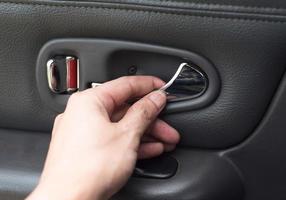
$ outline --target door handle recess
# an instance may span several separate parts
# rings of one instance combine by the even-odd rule
[[[182,63],[189,63],[183,66],[178,76],[167,90],[171,97],[165,109],[164,113],[180,112],[204,107],[214,101],[219,92],[220,84],[220,80],[216,70],[212,63],[203,57],[189,51],[153,45],[130,42],[112,40],[92,39],[58,39],[49,42],[43,46],[38,56],[36,72],[36,78],[39,91],[42,100],[54,110],[58,112],[63,112],[70,94],[70,93],[83,90],[91,87],[91,83],[102,83],[122,76],[131,75],[151,75],[159,77],[167,82],[175,73],[178,67]],[[62,63],[63,69],[59,68],[59,58],[73,58],[73,74],[77,81],[72,83],[67,81],[69,77],[67,73],[69,69],[67,60]],[[59,71],[63,70],[63,73],[55,73]],[[50,67],[51,63],[54,68]],[[47,63],[49,64],[47,71]],[[56,79],[57,81],[51,82]]]

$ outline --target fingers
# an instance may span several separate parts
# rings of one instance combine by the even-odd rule
[[[154,157],[161,155],[164,151],[164,147],[162,143],[156,142],[154,143],[145,143],[141,144],[138,150],[138,159],[146,159]]]
[[[177,130],[172,127],[162,120],[158,119],[157,119],[151,128],[149,133],[146,133],[154,138],[155,138],[164,143],[171,144],[176,144],[179,142],[180,138],[180,136]]]
[[[152,143],[157,142],[162,143],[164,147],[164,151],[168,152],[173,150],[177,143],[165,143],[161,141],[156,138],[152,137],[153,136],[144,135],[141,140],[141,144],[148,143]]]
[[[150,132],[145,133],[141,140],[143,142],[152,142],[156,141],[161,142],[165,144],[176,144],[179,142],[180,138],[180,136],[177,130],[176,130],[165,122],[159,119],[157,119],[149,131]]]
[[[139,148],[138,151],[138,159],[146,159],[155,157],[160,155],[164,152],[169,152],[174,150],[176,146],[177,145],[173,145],[163,144],[159,142],[152,142],[148,143],[142,143]]]
[[[156,141],[157,142],[161,142],[165,144],[176,144],[180,141],[180,136],[176,129],[175,129],[168,124],[162,120],[158,119],[156,119],[154,123],[149,127],[147,131],[144,135],[141,140],[143,142],[152,142]],[[128,110],[130,106],[131,105],[125,105],[115,111],[111,118],[113,122],[117,122],[122,119]]]
[[[150,125],[153,122],[160,112],[164,107],[166,103],[166,94],[161,91],[155,91],[145,96],[145,97],[139,100],[130,107],[125,115],[119,122],[119,126],[124,129],[128,132],[134,134],[140,138]]]
[[[164,152],[169,152],[173,151],[176,147],[176,145],[174,144],[164,144]]]
[[[159,155],[163,153],[164,152],[169,152],[174,150],[180,138],[179,133],[165,122],[161,120],[157,119],[153,126],[152,127],[150,132],[146,134],[142,137],[141,142],[142,142],[139,148],[138,154],[138,158],[141,159],[151,158]],[[157,144],[160,143],[161,145]]]
[[[140,97],[145,95],[156,89],[160,88],[164,83],[163,81],[155,77],[149,76],[130,76],[128,77],[123,77],[107,82],[100,86],[84,91],[86,94],[100,100],[109,114],[110,116],[114,109],[120,106],[128,100],[135,97]]]

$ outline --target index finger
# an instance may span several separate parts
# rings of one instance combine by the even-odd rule
[[[132,98],[139,97],[143,96],[149,93],[155,89],[158,89],[165,84],[161,79],[151,76],[125,76],[127,77],[122,77],[105,83],[95,88],[92,88],[85,92],[91,93],[89,95],[93,96],[100,100],[104,106],[110,116],[116,107],[120,106],[128,100]]]

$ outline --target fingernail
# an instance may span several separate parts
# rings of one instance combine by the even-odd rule
[[[154,92],[150,94],[149,98],[158,108],[162,108],[165,105],[166,101],[166,97],[165,93],[159,90],[158,91],[154,91]]]

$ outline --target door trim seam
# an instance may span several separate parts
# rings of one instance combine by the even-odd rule
[[[224,12],[200,11],[195,12],[194,10],[188,10],[188,12],[176,9],[169,9],[163,10],[159,8],[156,11],[153,7],[152,9],[144,7],[145,8],[138,8],[138,5],[136,8],[132,7],[127,8],[125,7],[121,7],[118,5],[75,5],[70,3],[62,4],[64,3],[48,2],[24,2],[16,1],[18,2],[10,1],[0,1],[0,4],[6,4],[34,6],[56,7],[61,8],[68,8],[91,9],[99,9],[112,10],[131,11],[147,13],[164,14],[168,15],[196,17],[216,19],[222,19],[236,21],[234,20],[252,21],[256,22],[275,23],[286,23],[286,15],[281,15],[277,16],[273,15],[267,15],[269,16],[258,14],[250,14],[246,15],[245,13],[237,14],[239,13],[230,15],[229,13]]]

